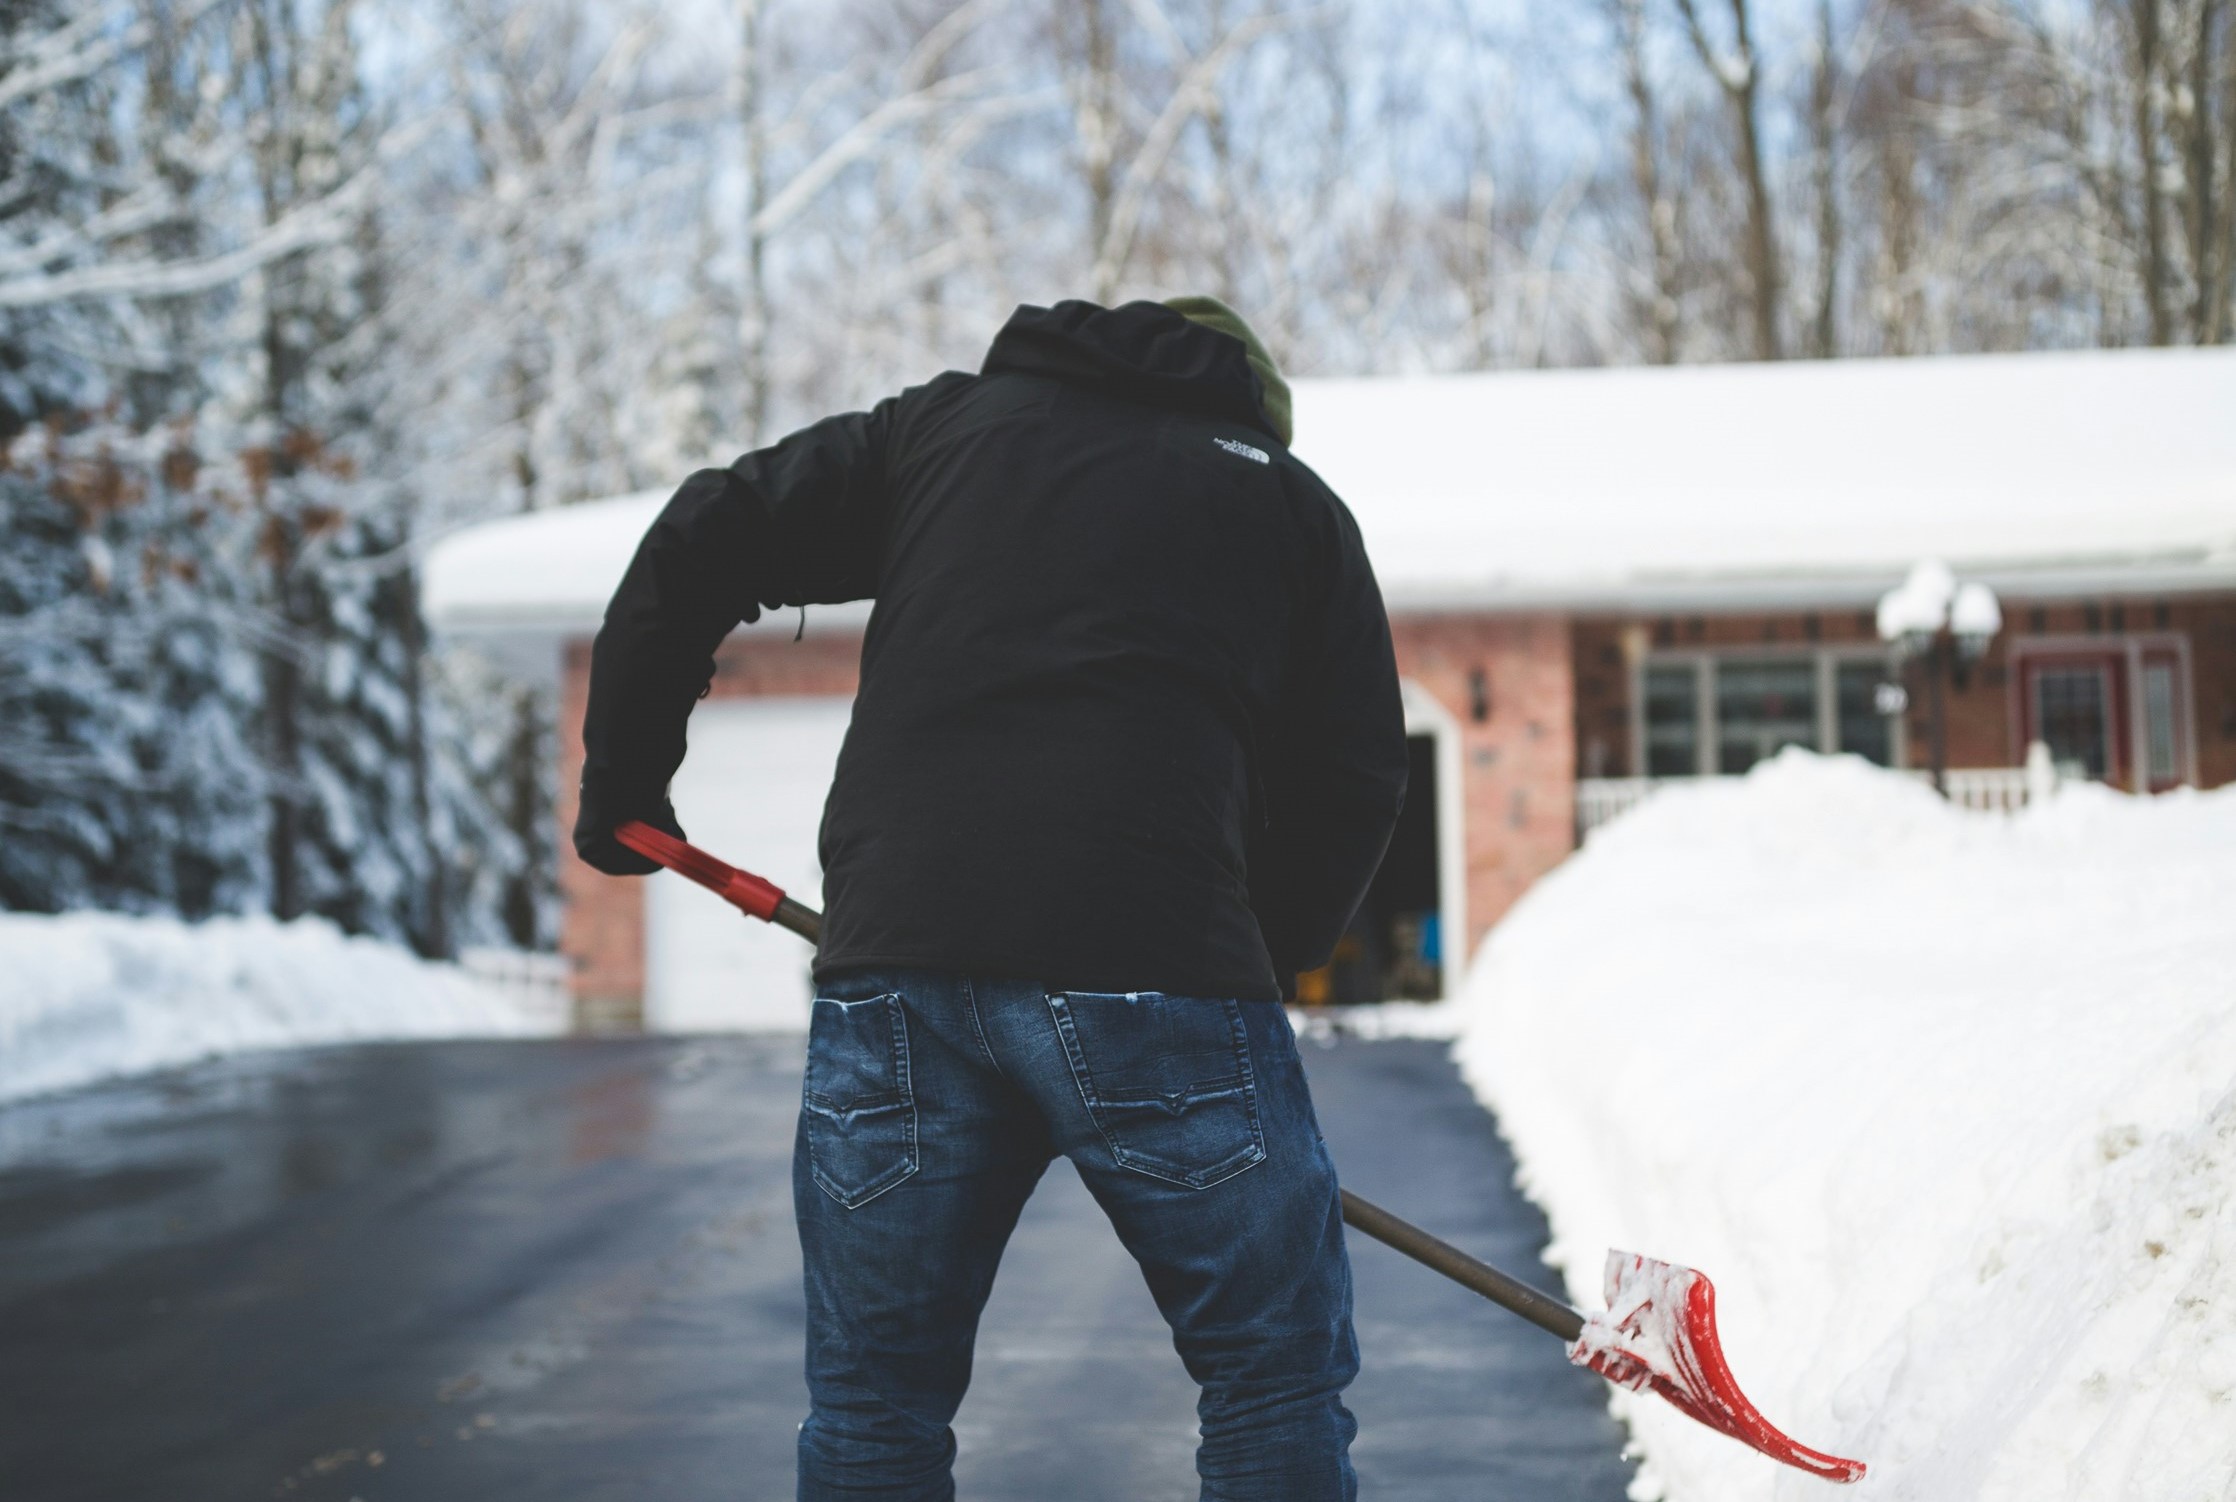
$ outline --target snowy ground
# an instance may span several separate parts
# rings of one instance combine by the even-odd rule
[[[1458,1058],[1516,1146],[1526,1186],[1548,1211],[1575,1302],[1596,1310],[1603,1250],[1614,1245],[1698,1267],[1714,1276],[1732,1368],[1768,1416],[1803,1442],[1872,1464],[1853,1496],[1914,1502],[2219,1502],[2236,1492],[2236,790],[2139,800],[2084,786],[2014,819],[1952,810],[1919,786],[1850,761],[1790,753],[1749,777],[1669,791],[1608,829],[1529,897],[1495,936],[1470,979]],[[1616,1396],[1647,1462],[1636,1495],[1688,1502],[1827,1496],[1825,1483],[1782,1469],[1649,1399]]]
[[[519,1035],[557,1030],[560,1020],[505,995],[451,966],[428,963],[378,940],[348,938],[321,920],[282,923],[266,918],[221,919],[198,924],[84,912],[57,917],[0,914],[0,1101],[244,1049],[370,1039]]]

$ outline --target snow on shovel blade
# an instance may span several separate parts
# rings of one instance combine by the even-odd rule
[[[1845,1483],[1859,1480],[1867,1471],[1864,1462],[1835,1457],[1799,1444],[1774,1427],[1742,1393],[1724,1357],[1716,1325],[1714,1288],[1708,1278],[1695,1270],[1619,1251],[1609,1251],[1605,1275],[1607,1313],[1588,1316],[1583,1332],[1568,1348],[1569,1359],[1626,1388],[1657,1393],[1692,1418],[1782,1462],[1831,1481]]]

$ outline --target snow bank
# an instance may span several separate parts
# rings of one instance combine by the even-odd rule
[[[0,1100],[246,1049],[382,1038],[513,1035],[556,1030],[559,1021],[447,965],[429,963],[387,943],[346,937],[322,920],[282,923],[266,918],[221,919],[194,926],[170,920],[87,913],[54,917],[0,913]]]
[[[1612,1245],[1699,1267],[1714,1277],[1732,1369],[1769,1417],[1803,1442],[1872,1464],[1854,1497],[1912,1502],[2211,1502],[2236,1495],[2236,789],[2142,800],[2083,786],[2013,819],[1953,810],[1922,787],[1855,762],[1790,753],[1744,778],[1673,789],[1594,836],[1586,850],[1540,885],[1495,934],[1469,980],[1459,1060],[1516,1145],[1526,1187],[1547,1210],[1575,1303],[1596,1309],[1602,1255]],[[1782,1469],[1647,1398],[1615,1395],[1646,1462],[1636,1496],[1719,1502],[1828,1496],[1825,1483]]]

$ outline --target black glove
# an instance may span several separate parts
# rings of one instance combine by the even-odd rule
[[[612,833],[621,824],[638,819],[680,839],[685,836],[665,795],[647,796],[612,787],[586,771],[582,782],[578,815],[573,832],[573,842],[581,860],[603,873],[616,876],[643,876],[660,869],[659,864],[626,847]]]

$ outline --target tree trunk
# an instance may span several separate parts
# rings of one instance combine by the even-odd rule
[[[397,575],[403,644],[402,685],[406,696],[410,787],[422,853],[421,888],[415,901],[419,916],[413,927],[414,948],[425,958],[446,959],[453,955],[447,882],[447,856],[435,828],[425,662],[427,646],[424,620],[420,613],[417,569],[406,568]]]
[[[1485,370],[1494,366],[1496,355],[1493,325],[1496,309],[1495,227],[1496,181],[1479,160],[1469,172],[1460,270],[1472,334],[1472,367]],[[1488,153],[1479,138],[1474,152],[1479,159]]]
[[[1085,30],[1077,114],[1090,207],[1090,254],[1096,269],[1094,291],[1096,300],[1107,305],[1115,298],[1121,267],[1105,253],[1111,235],[1117,191],[1117,141],[1119,118],[1116,39],[1106,0],[1078,0],[1078,11]]]
[[[305,355],[292,338],[298,313],[293,300],[304,259],[300,253],[275,261],[260,278],[259,335],[264,366],[258,404],[270,431],[265,443],[262,501],[267,508],[262,542],[270,572],[270,594],[281,637],[264,654],[266,749],[270,782],[268,846],[271,912],[283,922],[301,916],[308,907],[303,873],[304,825],[302,801],[305,694],[299,651],[310,628],[303,605],[303,533],[289,489],[298,467],[289,442]],[[268,229],[286,214],[298,189],[300,136],[288,118],[298,53],[294,11],[284,5],[252,4],[246,9],[247,41],[236,86],[251,88],[266,101],[270,122],[252,160],[262,223]]]
[[[1838,97],[1838,78],[1831,0],[1819,0],[1819,54],[1812,82],[1810,108],[1813,186],[1818,199],[1818,259],[1814,314],[1811,327],[1810,353],[1818,358],[1832,358],[1837,352],[1837,295],[1843,229],[1840,211],[1838,173],[1839,122],[1833,117]]]
[[[2190,99],[2186,130],[2184,217],[2195,289],[2190,308],[2190,340],[2195,343],[2209,343],[2220,282],[2218,266],[2217,148],[2212,45],[2216,35],[2220,0],[2197,0],[2196,21],[2190,49],[2188,88]]]
[[[532,688],[521,688],[514,694],[514,726],[506,758],[507,820],[521,844],[521,860],[505,881],[502,911],[508,938],[517,949],[534,950],[542,945],[540,892],[545,864],[546,827],[550,814],[544,799],[542,712],[539,694]]]
[[[1746,197],[1745,264],[1752,318],[1754,357],[1766,361],[1784,357],[1779,317],[1782,294],[1782,275],[1759,116],[1760,68],[1752,41],[1748,0],[1729,0],[1734,30],[1734,51],[1728,58],[1719,54],[1700,20],[1694,0],[1676,0],[1694,49],[1726,98],[1733,119],[1739,168]]]
[[[2174,333],[2168,295],[2170,274],[2164,206],[2157,165],[2160,127],[2156,99],[2161,49],[2159,0],[2132,0],[2134,53],[2133,86],[2134,125],[2143,236],[2142,278],[2150,344],[2157,346],[2171,345]]]
[[[2236,16],[2223,25],[2224,64],[2222,71],[2226,86],[2222,109],[2224,131],[2223,158],[2223,188],[2220,198],[2215,265],[2220,283],[2214,295],[2207,342],[2222,343],[2236,339]]]
[[[1616,0],[1615,11],[1624,84],[1632,106],[1630,140],[1632,173],[1647,231],[1651,265],[1646,323],[1648,359],[1655,364],[1674,364],[1681,354],[1678,254],[1675,205],[1665,196],[1658,156],[1658,111],[1646,58],[1646,32],[1643,0]]]
[[[743,278],[740,301],[739,341],[746,382],[744,436],[749,445],[758,446],[764,438],[772,385],[768,371],[769,333],[765,256],[767,236],[761,220],[767,199],[767,144],[764,114],[764,62],[761,43],[761,0],[737,0],[740,31],[737,82],[744,173]]]
[[[276,562],[273,569],[280,594],[280,616],[291,639],[266,650],[264,663],[267,775],[269,779],[267,848],[270,871],[270,910],[274,917],[288,922],[306,911],[301,866],[301,670],[294,656],[291,571],[287,562]]]
[[[1916,292],[1920,211],[1911,142],[1899,128],[1886,136],[1877,153],[1880,184],[1878,254],[1874,259],[1872,292],[1866,301],[1873,313],[1882,352],[1897,356],[1921,353],[1926,334]]]
[[[2194,337],[2198,344],[2226,343],[2236,331],[2236,15],[2230,14],[2224,0],[2200,0],[2191,67],[2192,104],[2189,175],[2191,180],[2193,264],[2196,281]],[[2215,41],[2221,46],[2218,68],[2219,95],[2215,93]]]
[[[1748,270],[1751,284],[1756,357],[1765,360],[1780,359],[1784,353],[1779,328],[1781,273],[1758,115],[1759,71],[1747,31],[1747,0],[1731,0],[1738,36],[1744,83],[1733,95],[1741,148],[1741,164],[1748,196]]]

